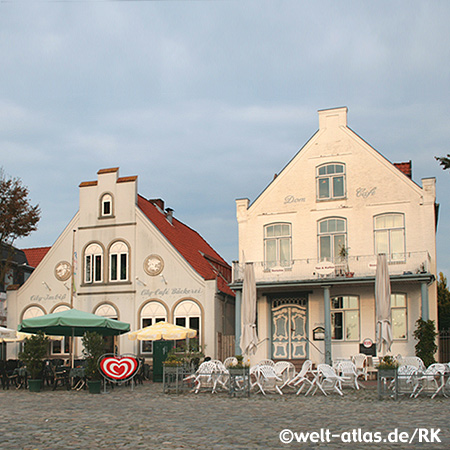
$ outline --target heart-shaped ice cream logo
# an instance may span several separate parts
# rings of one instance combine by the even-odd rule
[[[106,377],[114,380],[123,381],[133,377],[137,370],[139,365],[135,357],[126,356],[124,357],[106,357],[101,360],[100,365],[100,369],[104,375]]]

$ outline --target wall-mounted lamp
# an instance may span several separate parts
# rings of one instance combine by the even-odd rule
[[[163,274],[160,274],[160,276],[165,284],[167,285],[168,284]]]
[[[50,292],[51,290],[51,289],[48,284],[44,281],[42,281],[42,283]]]
[[[141,284],[145,286],[147,286],[147,285],[144,281],[140,280],[138,276],[136,276],[136,281],[137,281]]]
[[[70,290],[69,285],[68,287],[67,282],[64,282],[64,286],[65,286],[67,290]]]

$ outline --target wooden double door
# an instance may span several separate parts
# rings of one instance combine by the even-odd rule
[[[307,324],[307,306],[300,304],[283,304],[279,305],[275,302],[272,308],[272,359],[304,359],[308,358]]]

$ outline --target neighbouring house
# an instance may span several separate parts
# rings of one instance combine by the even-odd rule
[[[420,186],[412,178],[411,162],[393,164],[347,126],[347,107],[319,111],[319,129],[304,146],[253,202],[245,198],[236,200],[239,235],[239,261],[234,262],[232,287],[236,293],[236,342],[237,350],[241,333],[240,305],[242,301],[244,263],[253,262],[257,292],[257,319],[258,347],[252,361],[268,358],[298,362],[308,358],[317,363],[326,362],[355,355],[376,342],[376,322],[374,289],[377,253],[387,254],[391,284],[391,318],[393,333],[392,354],[415,355],[413,333],[417,318],[437,320],[436,267],[436,238],[437,214],[435,178],[423,178]]]
[[[37,267],[23,286],[8,289],[8,327],[15,328],[25,318],[61,311],[71,307],[130,323],[132,331],[162,320],[197,329],[199,342],[210,357],[223,357],[234,351],[234,294],[228,285],[231,280],[231,268],[211,246],[195,231],[175,218],[172,209],[166,208],[162,199],[147,199],[137,193],[137,177],[120,177],[118,168],[100,170],[96,181],[82,182],[79,187],[80,198],[78,211],[50,249],[26,249],[26,254],[36,258]],[[151,360],[153,349],[152,343],[131,341],[124,335],[108,342],[110,352],[116,349],[121,353],[133,353]],[[68,342],[53,341],[52,346],[52,357],[67,357],[69,350]],[[78,338],[75,353],[81,355],[81,344]]]
[[[2,275],[2,279],[0,279],[0,326],[6,326],[7,318],[7,312],[6,291],[12,286],[22,285],[28,278],[32,272],[35,266],[30,262],[26,251],[22,250],[6,244],[0,244],[0,272]]]

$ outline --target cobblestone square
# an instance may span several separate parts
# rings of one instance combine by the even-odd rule
[[[396,402],[389,399],[379,401],[374,387],[356,391],[346,388],[344,398],[333,394],[326,397],[318,393],[312,397],[297,396],[288,393],[283,397],[273,394],[267,396],[253,395],[249,398],[231,398],[225,393],[213,394],[207,393],[163,394],[161,384],[146,383],[133,388],[120,386],[99,395],[92,395],[85,391],[45,390],[40,393],[31,393],[25,390],[0,391],[0,403],[2,411],[0,422],[1,437],[0,446],[1,450],[124,449],[306,449],[312,448],[397,449],[407,448],[450,449],[450,398],[435,398],[401,399]],[[385,437],[396,430],[413,434],[416,428],[440,429],[439,436],[441,443],[419,443],[416,438],[411,444],[375,443],[348,443],[332,437],[329,442],[282,444],[279,433],[286,428],[296,433],[329,430],[333,434],[347,433],[360,429],[360,433],[379,432]]]

